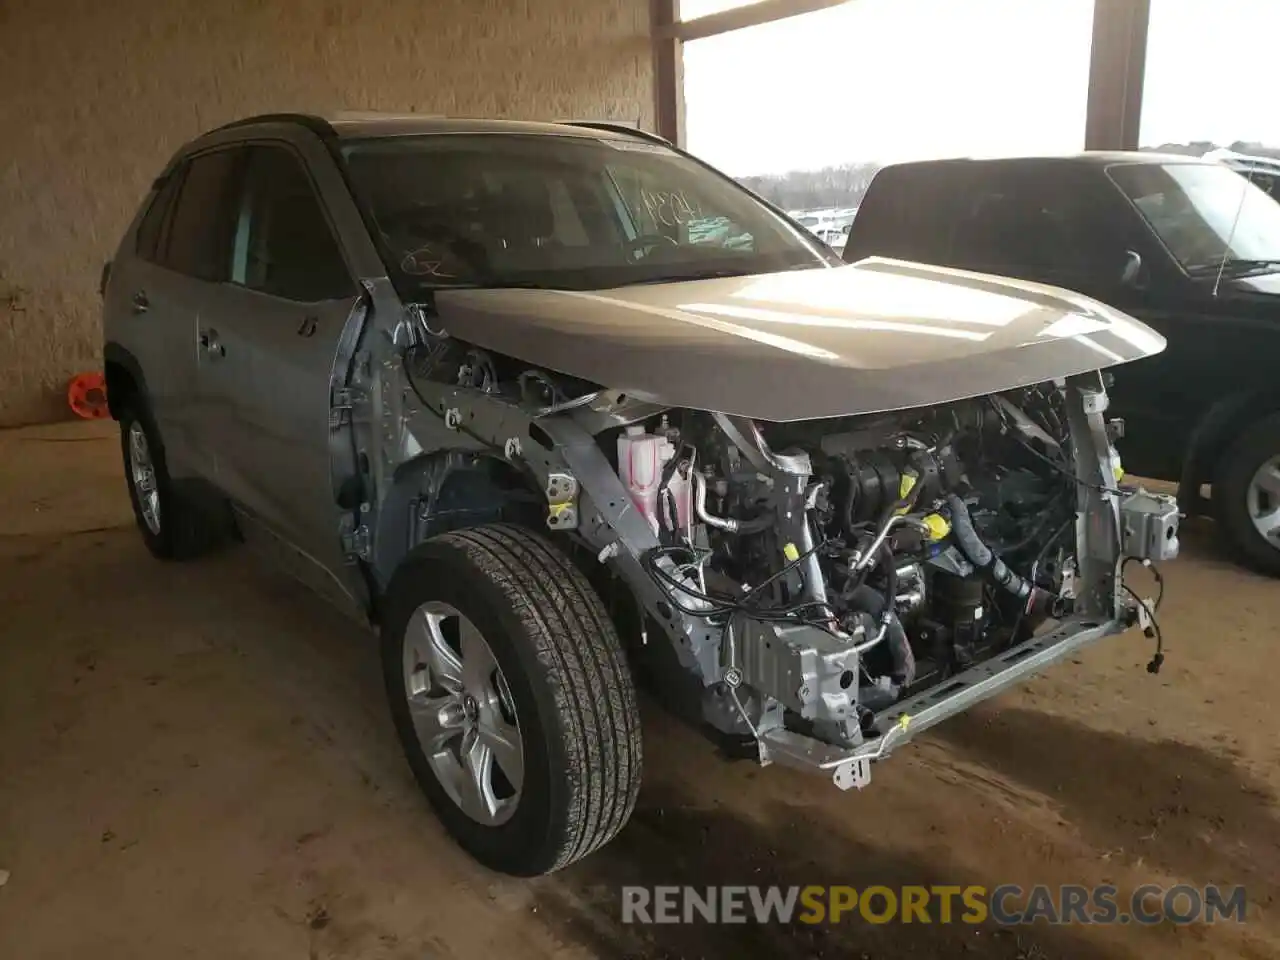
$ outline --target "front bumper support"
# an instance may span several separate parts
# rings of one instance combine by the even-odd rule
[[[839,748],[781,729],[761,733],[762,759],[830,776],[839,788],[863,787],[870,781],[870,763],[888,756],[891,751],[924,730],[999,693],[1100,638],[1123,631],[1126,625],[1117,620],[1104,621],[1080,616],[1065,619],[1053,629],[1036,636],[876,715],[872,732],[880,734],[853,748]]]

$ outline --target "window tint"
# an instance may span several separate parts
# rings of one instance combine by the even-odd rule
[[[1068,171],[1040,170],[1017,171],[992,167],[976,184],[966,201],[961,203],[951,237],[951,265],[979,268],[1026,269],[1039,272],[1084,273],[1096,268],[1112,246],[1105,230],[1093,226],[1092,184]]]
[[[160,262],[167,238],[163,234],[170,220],[169,215],[173,206],[173,200],[181,186],[186,167],[184,166],[174,169],[154,193],[152,200],[139,225],[136,238],[136,252],[141,258],[153,262]]]
[[[1270,196],[1224,165],[1193,163],[1114,164],[1107,169],[1109,177],[1131,200],[1168,249],[1188,271],[1215,273],[1222,265],[1223,258],[1245,264],[1280,260],[1280,207]]]
[[[233,215],[233,190],[239,151],[223,150],[195,157],[187,166],[168,231],[167,241],[158,253],[158,261],[176,271],[206,280],[225,280]]]
[[[945,265],[948,261],[948,225],[953,216],[957,198],[967,192],[962,172],[947,164],[925,166],[913,165],[884,168],[875,175],[851,225],[842,257],[849,263],[871,256],[878,256]]]
[[[245,191],[236,235],[232,280],[256,290],[295,301],[311,302],[352,296],[355,288],[313,186],[299,160],[284,147],[252,147],[250,151],[245,180]]]

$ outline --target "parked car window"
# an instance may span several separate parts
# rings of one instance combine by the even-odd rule
[[[314,187],[300,160],[286,147],[256,146],[249,149],[231,267],[231,280],[252,289],[294,301],[313,302],[353,296],[355,286]]]
[[[871,255],[944,265],[950,264],[949,234],[956,204],[969,193],[968,186],[961,169],[949,163],[925,167],[910,164],[887,167],[876,174],[852,222],[843,251],[844,260],[854,263]]]
[[[225,279],[235,210],[232,198],[240,150],[221,150],[196,157],[189,162],[179,191],[164,250],[159,255],[159,262],[178,272],[202,279],[214,281]]]
[[[586,136],[458,135],[372,139],[347,143],[342,150],[356,196],[373,225],[391,277],[406,297],[433,287],[527,285],[585,289],[712,275],[753,273],[837,264],[833,255],[735,183],[660,144]]]
[[[1197,163],[1163,163],[1159,164],[1118,164],[1108,167],[1108,176],[1129,198],[1176,259],[1191,273],[1216,272],[1224,263],[1280,267],[1280,203],[1224,165]]]
[[[950,264],[978,269],[999,267],[1065,274],[1085,274],[1096,268],[1100,258],[1099,233],[1088,223],[1087,190],[1080,182],[1044,173],[1018,173],[996,169],[977,183],[966,201],[960,203],[950,239]]]
[[[136,252],[139,257],[150,262],[161,262],[167,240],[164,232],[171,221],[170,214],[173,208],[173,201],[182,183],[186,170],[185,166],[177,167],[164,179],[148,207],[138,227],[136,238]]]

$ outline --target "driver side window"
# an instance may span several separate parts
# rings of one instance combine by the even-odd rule
[[[317,194],[299,159],[285,147],[255,146],[249,149],[242,202],[234,240],[231,281],[261,292],[301,303],[346,298],[355,294],[355,286]]]

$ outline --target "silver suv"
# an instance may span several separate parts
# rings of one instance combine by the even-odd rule
[[[609,841],[629,818],[641,778],[641,736],[631,670],[732,753],[821,773],[842,789],[867,784],[871,765],[915,734],[1095,640],[1139,621],[1155,636],[1154,609],[1122,583],[1125,559],[1162,560],[1177,554],[1177,513],[1169,499],[1122,487],[1102,368],[1161,351],[1161,337],[1101,303],[1054,288],[883,259],[847,265],[785,215],[667,142],[626,128],[396,117],[321,118],[258,116],[214,131],[183,147],[160,176],[104,274],[105,371],[139,530],[156,557],[184,560],[226,538],[247,541],[379,633],[389,704],[412,771],[452,836],[486,865],[526,876],[560,868]]]

